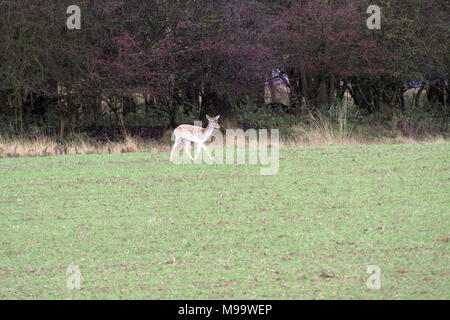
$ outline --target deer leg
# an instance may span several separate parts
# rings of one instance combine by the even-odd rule
[[[168,161],[172,162],[173,157],[173,153],[176,149],[181,143],[182,142],[182,138],[180,137],[181,138],[176,138],[176,139],[172,148],[170,158],[170,160]]]
[[[207,148],[203,143],[201,147],[205,150],[207,154],[211,161],[212,159],[213,161],[213,159],[210,154],[208,150],[207,149]]]
[[[190,156],[188,157],[192,160],[194,160],[194,159],[191,154],[189,150],[190,145],[190,141],[185,140],[187,141],[185,141],[185,147],[184,145],[185,152]]]
[[[197,147],[196,154],[194,158],[194,161],[197,159],[200,153],[201,149],[201,145],[198,143],[197,142]]]

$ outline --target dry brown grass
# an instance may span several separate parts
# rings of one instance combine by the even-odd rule
[[[148,141],[131,137],[127,137],[121,142],[100,142],[81,139],[76,142],[62,143],[58,143],[56,139],[42,136],[31,139],[22,138],[8,139],[0,138],[0,158],[13,157],[51,156],[60,155],[83,154],[114,154],[140,152],[170,152],[172,143],[171,140],[171,133],[169,130],[163,137],[160,142],[154,141]],[[413,137],[405,136],[397,131],[392,131],[382,137],[376,137],[368,138],[367,132],[368,128],[361,128],[350,133],[343,127],[336,128],[330,123],[321,118],[320,121],[313,122],[307,126],[297,126],[294,130],[294,138],[280,141],[280,147],[309,146],[344,145],[369,144],[398,144],[432,142],[438,143],[450,141],[441,136]],[[381,129],[371,128],[374,130],[381,131]],[[248,147],[248,140],[246,144]]]
[[[129,137],[121,142],[108,142],[104,143],[92,141],[82,140],[75,142],[63,143],[58,143],[55,138],[43,137],[38,137],[33,139],[19,138],[11,140],[0,139],[0,158],[9,157],[49,156],[58,155],[85,154],[113,154],[139,152],[156,151],[160,151],[165,150],[166,146],[153,141],[149,142]]]
[[[334,123],[327,118],[319,114],[310,116],[308,125],[299,125],[293,128],[294,133],[290,139],[282,142],[282,146],[313,146],[336,145],[375,144],[400,144],[413,143],[436,142],[436,143],[449,141],[441,135],[433,134],[433,126],[409,126],[402,123],[396,123],[389,127],[378,124],[368,125],[360,125],[348,124],[345,114],[339,113],[337,121]]]
[[[416,138],[399,135],[388,137],[382,137],[366,138],[359,136],[349,134],[348,136],[344,137],[337,135],[333,135],[330,131],[313,130],[309,130],[297,138],[281,142],[282,147],[320,146],[335,145],[352,145],[375,144],[399,144],[422,143],[430,142],[439,143],[448,142],[449,140],[441,136],[431,137]]]

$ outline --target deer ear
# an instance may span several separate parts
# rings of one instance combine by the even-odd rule
[[[206,115],[207,120],[211,120],[211,117],[208,115]]]
[[[217,120],[219,119],[220,115],[219,115],[214,118]]]

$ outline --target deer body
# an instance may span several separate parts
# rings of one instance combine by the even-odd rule
[[[187,154],[191,160],[195,161],[200,153],[201,149],[204,149],[211,160],[213,160],[204,143],[210,138],[214,130],[220,128],[218,121],[220,115],[216,117],[209,117],[207,114],[207,118],[209,122],[207,128],[202,128],[197,126],[189,125],[180,125],[174,130],[175,142],[172,148],[170,157],[170,161],[172,161],[174,152],[180,144],[184,141],[184,149]],[[191,142],[197,143],[197,153],[194,159],[189,151],[189,147]]]

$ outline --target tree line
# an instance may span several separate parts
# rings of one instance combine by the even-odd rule
[[[307,113],[350,97],[362,116],[378,113],[384,120],[396,113],[404,114],[409,107],[419,107],[417,98],[425,94],[427,103],[421,107],[449,119],[449,7],[448,1],[431,0],[377,1],[382,13],[380,30],[370,30],[367,26],[367,9],[372,2],[363,0],[300,0],[296,1],[242,0],[114,0],[108,1],[76,0],[81,12],[81,29],[68,30],[66,9],[74,1],[2,0],[0,4],[0,124],[3,131],[20,134],[35,128],[55,131],[62,137],[72,130],[96,126],[134,127],[139,125],[173,127],[183,122],[204,118],[206,114],[220,114],[233,118],[253,107],[274,110],[301,120]],[[404,93],[411,88],[415,88],[416,100],[406,103]],[[283,90],[285,98],[277,101],[277,92]]]

